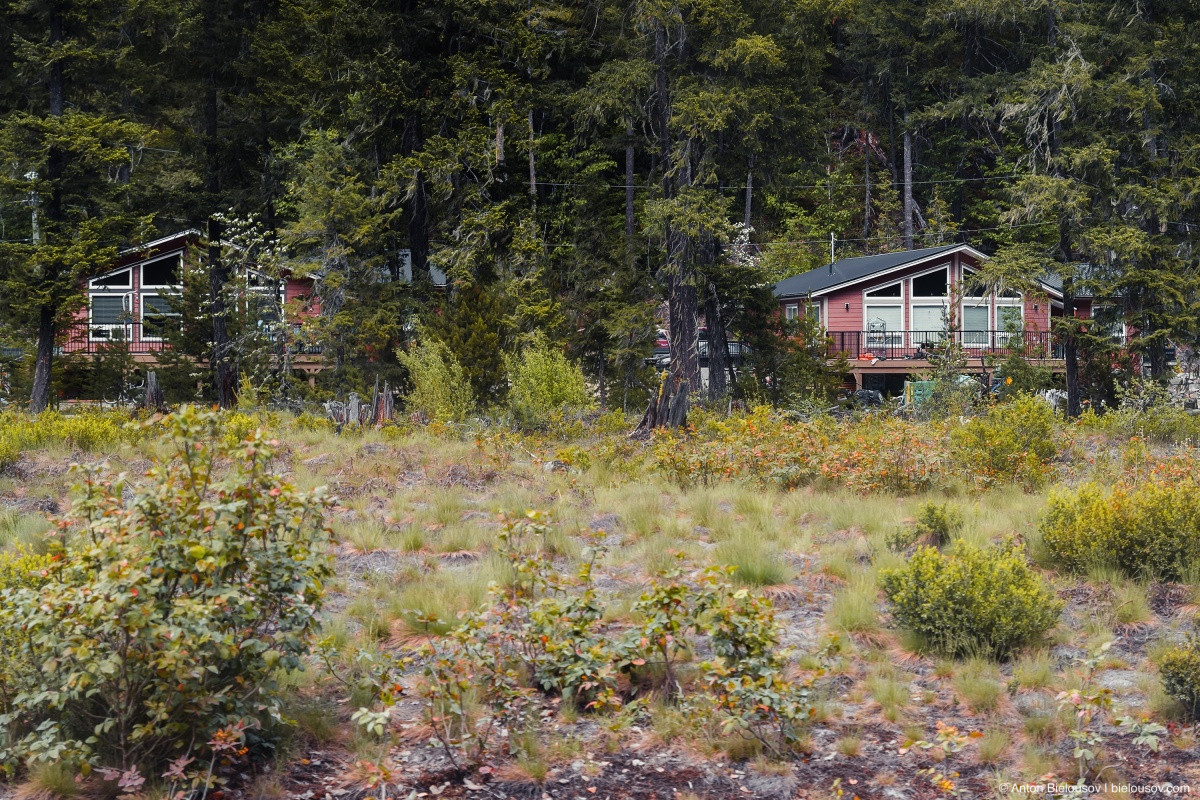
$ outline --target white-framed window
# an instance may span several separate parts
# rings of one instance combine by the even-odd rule
[[[806,307],[806,315],[814,320],[818,325],[823,324],[822,305],[820,300],[813,300],[808,303]]]
[[[141,264],[141,289],[178,289],[181,285],[182,254],[174,253],[169,255],[155,258]]]
[[[94,278],[89,281],[89,289],[102,291],[107,290],[128,289],[132,289],[132,269],[127,268]]]
[[[1106,333],[1115,341],[1123,345],[1126,344],[1127,333],[1124,319],[1121,311],[1118,307],[1110,305],[1094,305],[1091,315],[1094,320],[1094,324],[1098,331]]]
[[[866,346],[872,348],[903,345],[904,315],[902,280],[863,292],[863,322],[866,334]]]
[[[140,298],[141,336],[142,340],[163,341],[168,333],[170,326],[179,324],[175,322],[181,315],[174,308],[170,297],[163,294],[142,294]]]
[[[786,320],[791,321],[798,319],[799,315],[799,306],[796,304],[789,304],[785,306],[785,316]]]
[[[995,299],[995,319],[996,343],[997,347],[1007,345],[1011,340],[1020,338],[1024,329],[1024,299],[1020,294],[1014,291],[1008,290],[997,295]]]
[[[963,347],[987,347],[989,343],[991,327],[991,303],[990,298],[982,297],[968,297],[963,299],[961,321],[962,341]]]
[[[940,340],[948,329],[950,276],[948,265],[943,265],[912,277],[910,291],[910,325],[914,345],[935,343]]]
[[[99,341],[130,340],[132,333],[131,292],[91,292],[88,299],[88,329],[89,339]]]

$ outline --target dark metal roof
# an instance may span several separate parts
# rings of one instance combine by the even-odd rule
[[[806,296],[839,285],[864,279],[876,274],[943,253],[962,248],[963,244],[952,244],[938,247],[903,251],[838,260],[831,264],[779,281],[773,289],[776,297]]]

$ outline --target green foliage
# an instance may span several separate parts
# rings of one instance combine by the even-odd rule
[[[1194,476],[1163,476],[1133,483],[1122,481],[1111,487],[1091,481],[1074,490],[1060,489],[1051,494],[1040,531],[1046,546],[1054,559],[1072,571],[1083,572],[1094,566],[1113,566],[1130,576],[1169,580],[1177,580],[1189,565],[1200,559],[1200,494]]]
[[[1160,656],[1158,666],[1164,689],[1167,694],[1181,704],[1191,719],[1200,719],[1200,637],[1193,633],[1188,635],[1185,642],[1169,649]]]
[[[107,481],[93,471],[83,471],[80,490],[51,551],[52,564],[42,585],[6,589],[0,607],[3,628],[23,630],[19,651],[0,680],[4,688],[5,764],[60,761],[78,766],[139,768],[157,776],[170,759],[216,758],[223,748],[236,747],[244,729],[256,729],[259,740],[269,736],[265,725],[281,722],[277,674],[301,667],[322,602],[323,582],[331,573],[322,516],[326,502],[321,492],[302,493],[270,471],[275,445],[258,432],[234,448],[222,442],[217,415],[186,408],[166,421],[170,459],[149,470],[145,484],[126,501],[124,481]],[[218,472],[218,461],[230,460],[228,472]]]
[[[593,400],[581,370],[558,349],[551,346],[545,338],[538,336],[518,356],[506,358],[506,369],[510,385],[508,401],[510,410],[519,423],[528,427],[544,426],[557,416],[585,410],[592,405]]]
[[[1054,410],[1034,396],[1022,395],[1015,400],[991,406],[984,415],[973,419],[953,431],[951,439],[952,456],[971,480],[986,486],[1001,482],[1016,482],[1030,490],[1041,485],[1050,477],[1052,462],[1059,454],[1058,431]]]
[[[925,502],[919,508],[914,525],[888,533],[887,543],[890,549],[900,553],[915,543],[941,548],[948,544],[956,537],[963,527],[963,519],[960,511],[949,504],[943,503]]]
[[[425,646],[416,658],[425,680],[420,690],[430,728],[448,758],[460,769],[483,762],[499,745],[498,727],[524,731],[532,723],[530,703],[534,692],[561,696],[573,711],[636,713],[643,700],[631,697],[641,686],[658,684],[672,698],[723,732],[751,739],[779,754],[800,739],[800,727],[812,716],[811,681],[791,681],[783,676],[785,662],[777,647],[779,630],[770,601],[728,583],[733,567],[688,576],[678,569],[660,574],[633,605],[639,623],[617,635],[601,627],[605,609],[592,580],[595,563],[604,553],[599,535],[590,540],[575,580],[561,578],[547,551],[552,522],[542,511],[506,519],[498,538],[498,548],[509,566],[509,581],[491,586],[491,605],[483,612],[467,614],[447,638]],[[408,656],[368,659],[371,668],[357,672],[371,700],[354,714],[355,722],[375,736],[385,736],[391,711],[401,694],[395,679],[412,661]],[[696,649],[695,636],[708,636],[716,659],[698,666],[707,692],[696,694],[678,665]]]
[[[1024,645],[1034,642],[1055,624],[1062,606],[1053,593],[1028,566],[1020,550],[1012,545],[987,549],[961,545],[954,555],[946,555],[931,547],[919,548],[904,567],[882,571],[880,580],[897,622],[921,636],[932,650],[958,655],[978,655],[1005,657]]]
[[[33,416],[17,412],[0,412],[0,469],[16,461],[23,451],[62,444],[90,453],[111,448],[134,438],[134,433],[125,427],[126,417],[118,413],[90,412],[71,414],[48,412]]]
[[[397,358],[408,371],[411,388],[404,399],[409,412],[423,415],[428,421],[441,422],[455,422],[464,420],[472,409],[471,389],[463,369],[454,354],[444,342],[430,335],[422,336],[408,351],[397,351]]]

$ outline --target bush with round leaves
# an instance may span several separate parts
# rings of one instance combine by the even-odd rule
[[[245,728],[249,747],[269,736],[267,731],[282,718],[276,678],[282,670],[299,668],[308,652],[330,566],[323,490],[302,493],[271,470],[276,445],[257,430],[235,445],[228,444],[218,416],[187,407],[164,422],[171,458],[154,466],[136,486],[85,469],[71,509],[58,524],[41,583],[9,587],[0,592],[0,630],[18,632],[0,678],[3,735],[0,757],[10,770],[47,762],[66,763],[87,774],[92,768],[132,770],[157,777],[168,764],[208,764],[222,731]]]
[[[1035,641],[1056,624],[1062,604],[1027,563],[1021,550],[1012,544],[983,549],[961,543],[954,554],[944,554],[932,547],[920,547],[904,567],[881,572],[881,583],[897,622],[919,635],[931,649],[954,655],[978,655],[1005,657],[1024,645]]]

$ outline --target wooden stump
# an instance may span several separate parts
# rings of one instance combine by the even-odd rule
[[[645,437],[655,428],[677,428],[685,425],[689,401],[690,386],[688,381],[678,378],[672,378],[666,370],[661,374],[659,387],[654,398],[652,398],[641,420],[629,436],[636,438]]]
[[[163,392],[155,371],[149,371],[146,378],[143,405],[145,409],[159,413],[165,413],[167,409]]]

